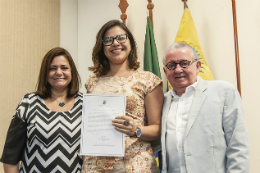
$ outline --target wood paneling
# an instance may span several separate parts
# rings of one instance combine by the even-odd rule
[[[35,91],[35,87],[37,80],[42,57],[47,53],[47,51],[54,47],[59,46],[60,38],[60,0],[0,0],[0,108],[1,112],[0,131],[0,155],[1,155],[5,140],[7,130],[9,126],[11,119],[20,100],[24,94]],[[4,172],[2,166],[0,166],[0,173]]]

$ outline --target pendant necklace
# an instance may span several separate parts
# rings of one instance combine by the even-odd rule
[[[66,104],[64,102],[60,102],[59,105],[61,107],[62,107]]]
[[[62,107],[65,105],[65,102],[57,102],[59,101],[55,99],[55,100],[61,108]]]

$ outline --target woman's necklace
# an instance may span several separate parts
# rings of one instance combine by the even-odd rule
[[[66,104],[64,102],[60,102],[59,105],[61,107],[62,107]]]
[[[59,102],[56,98],[55,101],[57,101],[58,105],[61,107],[63,107],[65,104],[65,102]]]

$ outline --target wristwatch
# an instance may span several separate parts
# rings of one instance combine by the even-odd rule
[[[135,137],[139,138],[140,136],[141,138],[141,130],[138,126],[135,132]]]

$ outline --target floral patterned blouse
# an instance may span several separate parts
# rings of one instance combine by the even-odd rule
[[[146,95],[153,91],[162,81],[161,79],[152,73],[139,70],[136,70],[132,75],[127,78],[121,77],[98,77],[94,74],[90,75],[85,85],[87,93],[106,94],[122,94],[126,95],[127,100],[126,111],[126,116],[132,117],[137,125],[145,125],[145,110],[144,99]],[[157,172],[157,167],[153,151],[150,142],[142,141],[135,137],[130,137],[127,135],[125,135],[125,154],[123,159],[125,167],[127,173],[134,172],[150,172],[152,173]],[[113,172],[113,167],[116,161],[117,157],[85,156],[83,162],[82,173],[99,172]]]

